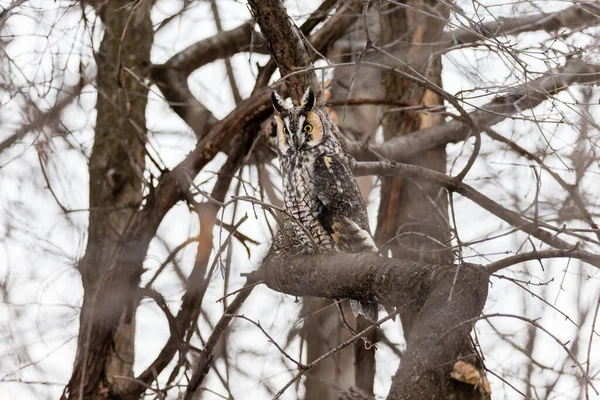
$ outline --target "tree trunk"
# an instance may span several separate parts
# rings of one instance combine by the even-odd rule
[[[451,230],[449,222],[447,191],[430,182],[421,181],[417,182],[397,177],[384,177],[382,183],[377,229],[375,236],[376,244],[390,251],[393,257],[411,259],[417,261],[440,264],[450,264],[455,260],[451,248]],[[432,57],[431,50],[422,44],[439,42],[451,11],[445,3],[434,0],[411,0],[404,2],[406,7],[391,5],[381,13],[381,45],[390,55],[384,57],[386,64],[409,73],[417,72],[438,86],[442,86],[441,72],[442,68],[441,57]],[[384,73],[382,79],[385,100],[396,100],[410,107],[433,107],[443,105],[443,100],[437,95],[413,82],[403,79],[397,75]],[[400,112],[396,111],[385,114],[382,124],[385,140],[435,126],[445,121],[440,113],[429,113],[425,111],[404,110]],[[419,154],[407,162],[445,174],[447,161],[445,144]],[[444,389],[452,391],[451,398],[478,399],[487,396],[470,385],[452,380],[453,385]],[[420,311],[409,308],[400,314],[405,337],[409,344],[419,340],[411,332]],[[471,343],[467,342],[461,355],[469,356],[468,360],[480,368],[479,359],[473,355]]]
[[[453,259],[451,252],[441,250],[434,240],[444,243],[449,243],[448,207],[447,192],[438,186],[425,182],[416,183],[399,177],[382,177],[381,195],[375,239],[379,247],[390,251],[393,257],[412,259],[418,261],[437,263],[451,263]],[[381,40],[383,44],[394,44],[384,48],[396,59],[385,55],[385,63],[408,72],[407,64],[441,87],[441,58],[436,58],[428,64],[429,55],[423,54],[420,44],[434,42],[439,39],[449,13],[448,8],[433,0],[407,1],[407,7],[392,5],[381,13]],[[411,106],[433,106],[443,104],[443,100],[433,93],[414,83],[392,74],[383,74],[382,81],[385,99],[396,100]],[[444,120],[438,115],[411,110],[387,112],[382,120],[384,140],[436,125]],[[425,152],[409,161],[416,165],[446,173],[446,157],[445,146],[441,146]],[[406,310],[401,316],[405,337],[408,338],[416,313],[412,310]],[[440,15],[440,19],[428,17],[424,12]]]
[[[306,346],[307,363],[310,363],[333,349],[350,335],[347,329],[342,324],[337,307],[332,306],[332,301],[328,299],[304,297],[301,316],[306,317],[301,334]],[[336,399],[341,389],[346,389],[354,385],[354,356],[351,346],[328,358],[306,374],[305,389],[305,400],[331,400]],[[353,324],[354,318],[347,300],[342,302],[344,313],[349,324]]]
[[[135,215],[142,201],[142,174],[145,169],[145,115],[148,89],[137,81],[142,81],[150,61],[150,51],[153,40],[152,22],[150,18],[152,2],[135,2],[120,0],[105,3],[98,11],[106,32],[95,58],[98,70],[97,83],[98,94],[95,138],[89,163],[90,185],[90,199],[89,234],[86,252],[79,265],[84,289],[84,298],[80,319],[80,329],[73,373],[67,388],[66,397],[74,399],[121,398],[131,382],[116,376],[133,377],[136,295],[107,283],[116,280],[126,266],[115,262],[123,248],[120,238]]]
[[[453,258],[451,251],[441,251],[440,245],[430,238],[449,245],[450,235],[447,192],[432,184],[419,182],[418,184],[398,177],[382,178],[381,201],[379,208],[377,229],[375,237],[377,244],[391,250],[393,256],[427,262],[444,263],[452,262]],[[449,14],[449,8],[434,0],[418,1],[407,1],[407,7],[392,5],[381,13],[381,39],[383,48],[399,60],[384,56],[385,63],[410,73],[407,64],[436,84],[441,86],[441,61],[439,57],[429,61],[429,54],[422,53],[420,44],[438,41]],[[409,106],[434,106],[443,104],[443,99],[413,82],[407,81],[396,75],[386,73],[381,77],[385,99],[397,100]],[[440,115],[411,110],[387,112],[383,120],[383,134],[385,140],[439,124],[444,121]],[[441,172],[446,172],[446,158],[445,145],[420,154],[412,159],[411,163]],[[441,18],[430,18],[425,14],[437,15]]]

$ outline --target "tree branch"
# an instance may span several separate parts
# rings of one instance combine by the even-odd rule
[[[407,164],[383,162],[350,162],[351,167],[357,176],[370,175],[399,175],[408,178],[417,179],[435,182],[450,191],[458,193],[472,201],[514,227],[532,236],[557,249],[571,250],[576,246],[559,238],[554,234],[543,229],[536,223],[528,220],[517,213],[504,207],[475,189],[444,174],[424,168]],[[590,264],[600,268],[600,258],[592,253],[580,249],[581,256],[585,256]]]
[[[210,274],[206,274],[208,264],[212,251],[213,237],[212,233],[220,207],[214,204],[209,204],[213,207],[203,208],[200,212],[201,227],[195,265],[190,275],[188,288],[182,299],[182,304],[176,318],[178,330],[183,337],[188,332],[200,308],[210,280]],[[243,161],[249,142],[243,143],[231,155],[222,168],[212,192],[212,197],[218,202],[223,202],[235,173]],[[178,337],[171,335],[158,357],[138,378],[141,381],[148,383],[167,366],[176,353],[178,346]]]
[[[409,338],[406,353],[394,378],[388,399],[421,398],[440,398],[449,384],[448,376],[454,360],[465,342],[472,326],[464,323],[479,315],[486,300],[488,275],[485,269],[472,264],[454,265],[434,265],[394,259],[385,259],[372,254],[319,253],[307,255],[271,255],[266,258],[261,268],[252,275],[253,279],[261,279],[271,289],[295,296],[314,296],[334,299],[347,298],[391,304],[399,308],[415,307],[422,309]]]
[[[256,284],[250,278],[226,310],[214,329],[207,341],[199,357],[199,359],[189,383],[183,400],[192,399],[195,392],[202,383],[210,368],[213,358],[212,353],[220,338],[229,324],[236,316],[235,314],[253,290]]]
[[[169,59],[163,66],[176,69],[187,76],[199,68],[214,61],[230,57],[237,53],[248,50],[253,50],[265,46],[265,41],[261,34],[253,30],[253,21],[249,20],[238,27],[228,31],[222,31],[213,36],[195,43],[189,46]]]
[[[224,60],[225,67],[233,97],[235,104],[239,104],[242,100],[236,81],[230,57],[226,57]],[[216,0],[210,0],[211,8],[218,33],[223,32],[219,9]]]
[[[486,268],[490,274],[492,274],[510,266],[527,261],[554,258],[572,258],[581,260],[597,266],[600,264],[600,255],[598,255],[584,251],[578,249],[578,242],[570,249],[552,249],[516,254],[486,265]]]
[[[59,119],[61,114],[64,109],[73,103],[76,98],[80,95],[82,90],[87,83],[95,78],[85,78],[82,76],[79,82],[73,86],[64,88],[61,92],[55,104],[46,111],[41,111],[33,101],[31,103],[34,109],[34,118],[29,122],[23,125],[5,139],[0,142],[0,153],[9,148],[17,142],[23,139],[29,132],[39,130],[49,124],[54,123]]]
[[[334,15],[329,18],[322,27],[311,36],[309,41],[304,37],[319,21],[323,20],[325,13],[337,2],[329,0],[324,2],[299,29],[292,24],[281,1],[277,0],[268,1],[249,2],[256,20],[267,39],[273,58],[263,69],[256,82],[255,91],[259,88],[266,86],[269,78],[275,70],[276,65],[279,69],[282,77],[290,76],[285,82],[293,100],[299,100],[308,85],[312,87],[318,99],[321,99],[321,86],[317,81],[314,71],[309,69],[303,72],[296,70],[313,67],[312,60],[310,55],[316,53],[323,53],[349,29],[361,15],[363,6],[361,1],[342,2]]]
[[[320,23],[326,19],[329,12],[336,4],[338,0],[325,0],[300,27],[301,33],[306,36]],[[263,67],[259,68],[260,72],[256,80],[253,92],[267,86],[270,79],[278,66],[272,56],[271,58]],[[319,31],[328,30],[327,26],[331,26],[332,19],[331,17],[324,27]]]
[[[546,165],[541,158],[523,148],[513,141],[504,137],[491,128],[486,128],[485,130],[488,136],[494,140],[507,144],[511,149],[522,155],[529,160],[533,160],[557,182],[571,197],[575,205],[581,213],[581,215],[585,221],[589,223],[591,228],[595,230],[597,239],[600,240],[600,229],[596,223],[595,223],[591,214],[587,209],[584,201],[579,191],[578,186],[569,184],[557,173]]]
[[[304,68],[312,66],[312,62],[300,32],[290,19],[281,0],[248,0],[254,18],[266,39],[271,53],[283,77],[294,71],[294,68]],[[286,80],[286,85],[293,100],[298,101],[302,98],[305,88],[312,87],[318,100],[321,98],[322,92],[315,73],[311,70],[295,75],[292,79]]]
[[[357,143],[348,143],[347,148],[358,160],[373,160],[375,154],[390,160],[405,161],[422,152],[448,143],[460,141],[480,132],[487,127],[496,124],[513,115],[535,107],[554,95],[576,83],[597,83],[600,78],[600,66],[591,65],[578,60],[571,60],[561,69],[548,72],[539,78],[518,86],[511,90],[505,95],[497,97],[476,111],[469,113],[470,118],[479,128],[479,132],[471,132],[462,120],[454,120],[431,128],[418,131],[394,138],[381,144],[372,144],[367,147]]]
[[[575,29],[600,23],[600,5],[591,3],[580,3],[560,11],[550,14],[537,14],[513,18],[503,18],[484,24],[474,24],[471,29],[461,27],[445,33],[441,39],[442,44],[436,45],[438,51],[455,45],[471,43],[486,39],[495,38],[499,36],[516,35],[521,33],[542,30],[549,32],[561,29]]]
[[[510,18],[501,18],[485,23],[470,21],[471,26],[460,26],[443,34],[439,41],[419,44],[423,50],[422,54],[427,57],[433,53],[444,53],[457,48],[463,48],[467,45],[475,45],[490,39],[497,39],[503,36],[517,35],[521,33],[539,31],[553,32],[563,29],[575,30],[600,24],[600,5],[592,2],[578,2],[574,6],[549,14],[544,13]],[[356,48],[364,47],[364,44],[342,42],[338,44],[351,51]],[[493,44],[502,44],[495,40]]]
[[[213,115],[192,93],[187,82],[189,75],[194,71],[202,66],[222,58],[226,59],[239,52],[250,48],[251,37],[255,33],[252,28],[252,22],[248,21],[235,29],[221,32],[209,38],[200,41],[190,46],[172,57],[164,64],[154,66],[151,71],[151,76],[172,108],[192,129],[198,138],[204,137],[217,120]],[[257,39],[260,45],[262,40]]]

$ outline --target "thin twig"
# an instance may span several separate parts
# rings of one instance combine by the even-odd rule
[[[593,337],[594,337],[595,327],[600,307],[600,295],[596,303],[593,321],[591,326],[587,352],[586,373],[588,375],[591,363],[591,353]],[[585,385],[585,392],[586,400],[589,400],[589,385]]]
[[[545,171],[572,197],[573,201],[581,213],[584,218],[590,225],[598,240],[600,240],[600,229],[594,221],[583,200],[576,185],[572,185],[563,180],[561,176],[555,172],[545,164],[541,158],[523,148],[515,142],[504,137],[491,128],[484,129],[488,136],[494,140],[507,144],[512,150],[517,152],[526,158],[534,161]]]
[[[251,323],[261,330],[262,332],[267,338],[278,350],[283,356],[295,364],[299,370],[306,369],[306,365],[296,360],[287,353],[263,328],[259,321],[257,322],[243,315],[229,314],[224,314],[224,315],[236,318],[243,319]]]
[[[400,311],[398,310],[379,320],[365,329],[321,356],[312,362],[306,365],[304,369],[299,371],[275,396],[273,400],[279,399],[288,388],[295,382],[303,376],[306,372],[334,354],[353,343],[369,332],[378,327],[385,322],[397,316]]]
[[[251,293],[254,287],[254,282],[249,277],[245,286],[248,285],[250,289],[240,291],[236,297],[228,307],[226,311],[218,322],[208,339],[199,357],[198,363],[193,373],[184,396],[184,400],[188,400],[192,399],[194,394],[203,381],[210,368],[212,361],[212,352],[224,331],[234,317],[233,317]]]

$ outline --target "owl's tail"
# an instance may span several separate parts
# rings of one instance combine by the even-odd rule
[[[376,322],[378,319],[378,303],[373,303],[363,302],[355,300],[350,300],[351,308],[355,317],[357,317],[359,314],[364,316],[367,319],[372,322]]]

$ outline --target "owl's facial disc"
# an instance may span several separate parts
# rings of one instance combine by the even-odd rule
[[[313,147],[318,145],[322,142],[323,138],[323,127],[321,119],[316,112],[311,111],[307,113],[305,122],[304,123],[303,131],[305,138],[305,142],[308,147]]]
[[[277,124],[278,147],[281,154],[293,154],[306,149],[316,146],[322,142],[323,138],[323,126],[320,118],[318,112],[313,111],[315,100],[315,96],[309,87],[305,92],[300,106],[296,107],[286,108],[283,99],[275,92],[272,93],[272,100],[274,108],[279,113],[275,117]]]
[[[278,149],[281,154],[286,154],[293,149],[293,142],[290,137],[288,128],[281,117],[275,115],[275,120],[277,124],[277,143]]]

